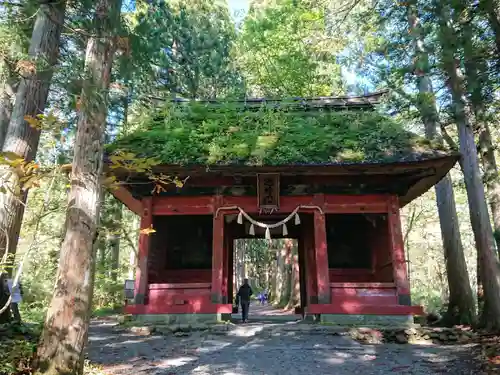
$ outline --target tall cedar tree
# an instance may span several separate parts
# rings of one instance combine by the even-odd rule
[[[101,175],[103,168],[103,154],[107,112],[107,104],[112,65],[118,41],[116,34],[120,19],[121,0],[99,0],[96,6],[94,20],[94,29],[87,45],[85,67],[86,73],[76,134],[66,221],[66,235],[61,249],[59,266],[54,293],[51,301],[37,353],[35,363],[36,373],[53,375],[60,374],[83,374],[84,348],[87,340],[93,291],[95,262],[95,243],[99,221],[101,182]]]
[[[476,34],[478,39],[485,39],[474,26],[475,21],[472,10],[468,6],[467,1],[454,2],[456,14],[460,14],[461,45],[462,45],[467,88],[469,95],[471,108],[474,114],[475,124],[475,129],[478,133],[480,155],[484,171],[484,181],[486,186],[488,202],[490,206],[493,222],[494,233],[498,251],[500,251],[500,178],[495,153],[495,149],[490,128],[491,117],[488,113],[487,107],[493,101],[492,94],[494,90],[491,86],[491,80],[485,80],[488,62],[486,61],[488,52],[474,41]]]
[[[33,15],[38,8],[38,4],[33,1],[28,0],[21,3],[8,4],[3,4],[2,20],[0,22],[1,34],[0,53],[1,54],[0,67],[0,150],[3,146],[11,117],[16,94],[19,83],[19,75],[16,69],[20,60],[22,60],[22,55],[28,52],[30,38],[33,30],[34,22]]]
[[[469,278],[461,237],[451,177],[448,173],[435,187],[436,199],[439,216],[450,296],[447,310],[444,321],[449,325],[460,324],[471,324],[475,322],[475,302]],[[419,91],[417,106],[425,128],[425,134],[428,139],[442,144],[443,140],[438,132],[439,120],[434,92],[429,74],[429,61],[428,53],[425,47],[423,32],[414,2],[408,5],[408,22],[415,49],[415,64],[413,69]]]
[[[494,33],[495,37],[495,42],[498,56],[500,56],[500,5],[498,0],[479,0],[479,7],[486,13],[490,26]],[[500,69],[500,57],[497,62]]]
[[[465,80],[457,56],[456,46],[458,45],[457,37],[453,30],[450,17],[450,8],[446,1],[436,1],[434,3],[439,24],[438,36],[442,53],[441,60],[443,70],[447,77],[454,108],[454,116],[458,129],[460,148],[463,160],[463,170],[469,205],[470,215],[472,228],[478,253],[479,269],[484,291],[484,305],[481,318],[481,322],[489,329],[500,330],[500,265],[496,255],[493,235],[487,206],[484,186],[482,182],[472,123],[472,114],[467,104],[465,84]]]
[[[34,117],[42,113],[45,108],[54,66],[57,61],[59,50],[60,36],[65,14],[65,1],[41,3],[36,19],[28,53],[31,61],[25,61],[21,66],[22,77],[17,91],[16,100],[11,119],[2,151],[16,154],[27,162],[34,160],[37,150],[41,132],[38,127],[31,126],[29,122],[24,119],[28,117]],[[19,177],[16,173],[12,173],[9,183],[8,193],[0,195],[0,224],[7,232],[9,236],[9,253],[13,255],[17,246],[17,242],[24,211],[23,203],[26,198],[26,192],[17,195],[12,193],[19,192]],[[6,245],[5,230],[0,230],[0,258],[2,255]]]
[[[58,59],[60,36],[65,14],[65,1],[52,2],[41,3],[34,26],[28,52],[30,60],[19,65],[25,67],[21,71],[22,75],[17,91],[16,99],[2,151],[9,154],[13,153],[26,162],[34,161],[37,150],[41,132],[39,128],[33,127],[25,120],[26,116],[33,117],[43,112],[47,100],[49,88],[53,73],[53,68]],[[8,170],[6,165],[3,172],[4,176],[10,175],[6,184],[8,188],[4,193],[0,193],[0,260],[6,250],[12,257],[15,253],[24,212],[24,205],[26,201],[27,191],[21,191],[20,174],[13,168]]]

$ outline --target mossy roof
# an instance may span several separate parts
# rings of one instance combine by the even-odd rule
[[[118,138],[106,148],[109,154],[119,150],[129,152],[141,157],[153,157],[167,165],[230,165],[267,166],[320,165],[405,162],[423,160],[448,155],[448,150],[406,130],[401,122],[372,110],[362,109],[351,109],[347,106],[333,108],[329,105],[300,108],[261,104],[250,107],[228,104],[223,106],[206,103],[168,104],[137,119],[134,131]]]

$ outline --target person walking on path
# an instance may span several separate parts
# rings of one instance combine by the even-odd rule
[[[19,323],[21,322],[21,318],[19,310],[19,303],[21,303],[22,299],[22,290],[20,282],[13,288],[13,280],[11,279],[7,279],[7,284],[11,297],[11,310],[13,315],[14,321],[18,322]]]
[[[253,292],[248,282],[248,279],[244,279],[243,284],[239,289],[237,296],[239,299],[241,305],[242,311],[242,322],[245,323],[248,321],[248,317],[250,301],[250,297],[252,296]]]

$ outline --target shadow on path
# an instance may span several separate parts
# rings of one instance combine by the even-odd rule
[[[361,345],[345,335],[334,335],[330,332],[310,332],[294,331],[293,322],[281,323],[264,323],[256,322],[239,325],[232,330],[223,334],[204,332],[194,332],[185,337],[152,335],[148,336],[139,336],[122,330],[110,322],[94,321],[91,326],[88,349],[88,357],[94,363],[102,364],[108,374],[157,375],[256,375],[309,374],[314,375],[333,374],[338,375],[363,374],[372,375],[397,373],[402,374],[427,375],[452,373],[455,375],[480,374],[472,357],[472,347],[468,345],[446,346],[401,345],[394,344],[374,345]]]

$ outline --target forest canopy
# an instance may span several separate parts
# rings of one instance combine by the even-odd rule
[[[348,163],[371,163],[421,160],[447,154],[446,148],[406,130],[401,122],[391,117],[373,111],[355,110],[343,110],[339,111],[322,109],[310,111],[290,110],[263,105],[258,108],[245,108],[240,105],[226,104],[217,108],[209,104],[194,103],[183,105],[169,104],[136,120],[135,131],[120,137],[106,148],[109,153],[128,152],[141,157],[156,158],[163,164],[180,165],[282,165],[305,164],[310,165]]]

